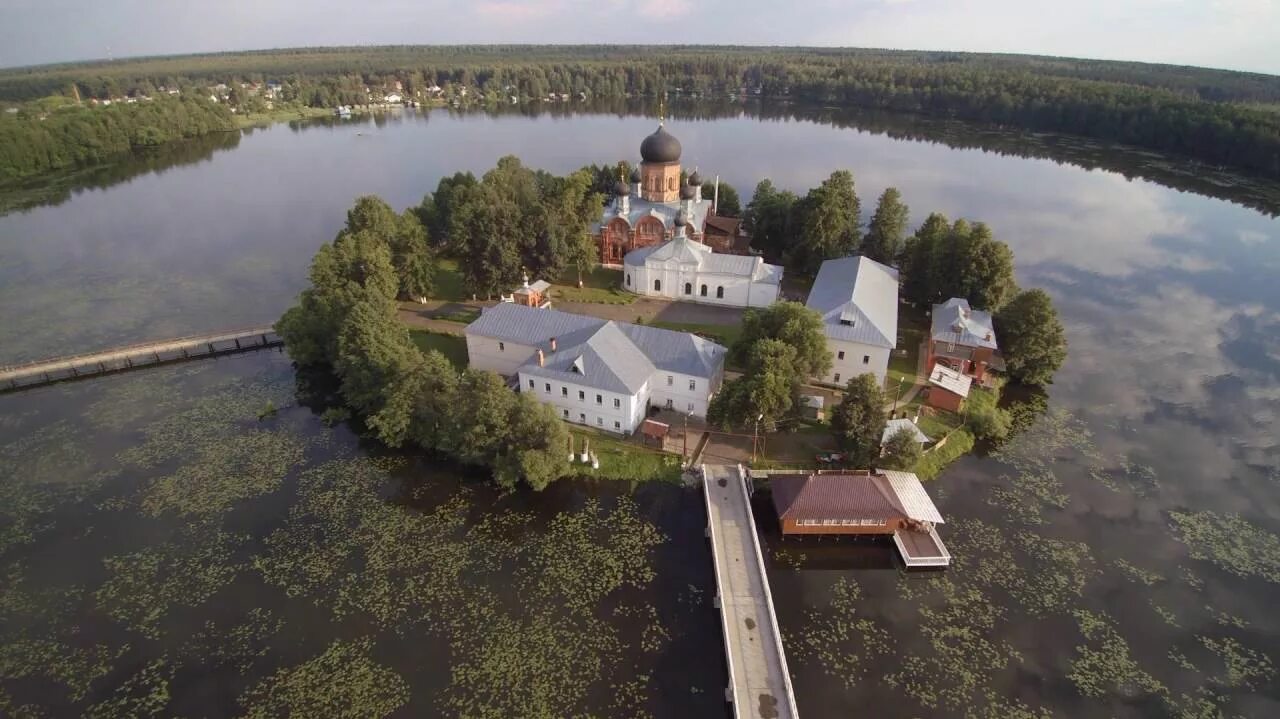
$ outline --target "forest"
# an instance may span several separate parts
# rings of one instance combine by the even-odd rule
[[[147,95],[156,87],[202,88],[218,83],[279,82],[283,101],[320,107],[368,102],[367,88],[399,87],[408,98],[432,93],[448,100],[484,101],[541,100],[553,93],[575,98],[642,97],[756,97],[917,114],[1034,131],[1065,133],[1183,155],[1215,167],[1229,167],[1280,179],[1280,78],[1259,74],[1152,64],[968,53],[802,48],[586,46],[402,46],[375,48],[318,48],[157,58],[12,69],[0,72],[0,100],[25,101],[56,94],[94,98]]]

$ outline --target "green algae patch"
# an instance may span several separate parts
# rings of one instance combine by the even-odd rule
[[[86,719],[119,719],[162,716],[170,698],[170,684],[176,668],[163,658],[148,663],[117,687],[110,699],[90,706],[85,715]]]
[[[830,605],[821,610],[811,609],[806,611],[804,625],[796,634],[785,636],[788,653],[794,652],[804,662],[816,662],[825,674],[841,682],[848,688],[853,688],[866,679],[876,660],[890,652],[890,635],[868,618],[857,616],[857,605],[861,598],[861,589],[855,580],[841,577],[832,588]],[[844,648],[852,646],[859,647],[860,651],[851,651]]]
[[[1241,688],[1254,689],[1263,685],[1276,675],[1275,667],[1269,656],[1262,652],[1246,647],[1234,638],[1228,637],[1216,638],[1204,636],[1198,636],[1200,643],[1218,658],[1224,666],[1224,672],[1214,677],[1214,682],[1229,688]]]
[[[1132,657],[1128,644],[1115,628],[1114,624],[1104,615],[1084,610],[1072,612],[1087,643],[1078,646],[1067,676],[1083,695],[1097,698],[1112,692],[1127,697],[1155,694],[1167,694],[1167,688],[1138,664]]]
[[[1210,561],[1223,570],[1242,577],[1256,577],[1280,584],[1280,537],[1232,513],[1218,513],[1209,511],[1183,512],[1170,512],[1176,538],[1187,546],[1193,558]]]
[[[360,719],[388,716],[409,701],[409,687],[405,680],[393,670],[376,662],[370,657],[373,641],[369,637],[350,641],[336,640],[321,654],[299,665],[279,670],[246,692],[240,699],[248,719],[263,719],[282,716],[321,717],[336,719]]]

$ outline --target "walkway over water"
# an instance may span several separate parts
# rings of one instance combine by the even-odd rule
[[[271,325],[147,342],[92,353],[54,358],[15,365],[0,367],[0,392],[9,391],[109,373],[124,371],[162,364],[281,345],[282,341]]]
[[[734,716],[740,719],[797,719],[795,700],[750,504],[745,475],[738,466],[704,465],[703,479],[708,518],[708,529],[712,545],[718,591],[717,601],[721,614],[728,664],[730,684],[725,696],[734,703]]]

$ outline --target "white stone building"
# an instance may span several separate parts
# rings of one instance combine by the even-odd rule
[[[817,379],[830,384],[843,385],[859,374],[869,373],[875,376],[879,385],[883,386],[891,353],[897,343],[898,293],[898,271],[861,255],[824,261],[807,299],[807,306],[822,314],[829,348],[833,357],[832,369],[828,375]]]
[[[515,378],[520,390],[555,408],[564,420],[622,434],[635,431],[652,405],[705,418],[711,398],[721,386],[726,348],[695,335],[508,303],[489,308],[465,329],[470,366]]]

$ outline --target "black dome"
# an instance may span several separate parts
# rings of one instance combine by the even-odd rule
[[[680,187],[679,195],[681,200],[689,200],[697,198],[697,190],[693,185],[685,184]]]
[[[630,186],[625,182],[620,179],[617,182],[614,187],[614,193],[619,196],[628,196],[631,192]]]
[[[688,215],[684,210],[680,210],[677,214],[674,220],[674,225],[677,227],[683,227],[688,225]]]
[[[633,183],[637,183],[641,182],[642,178],[639,168],[637,167],[632,170],[630,177],[630,181]]]
[[[679,162],[682,150],[680,142],[661,125],[654,133],[646,137],[642,142],[640,150],[642,158],[645,162],[658,163],[664,163]]]
[[[703,184],[702,179],[700,175],[696,169],[688,178],[688,182],[690,185],[699,186]]]

